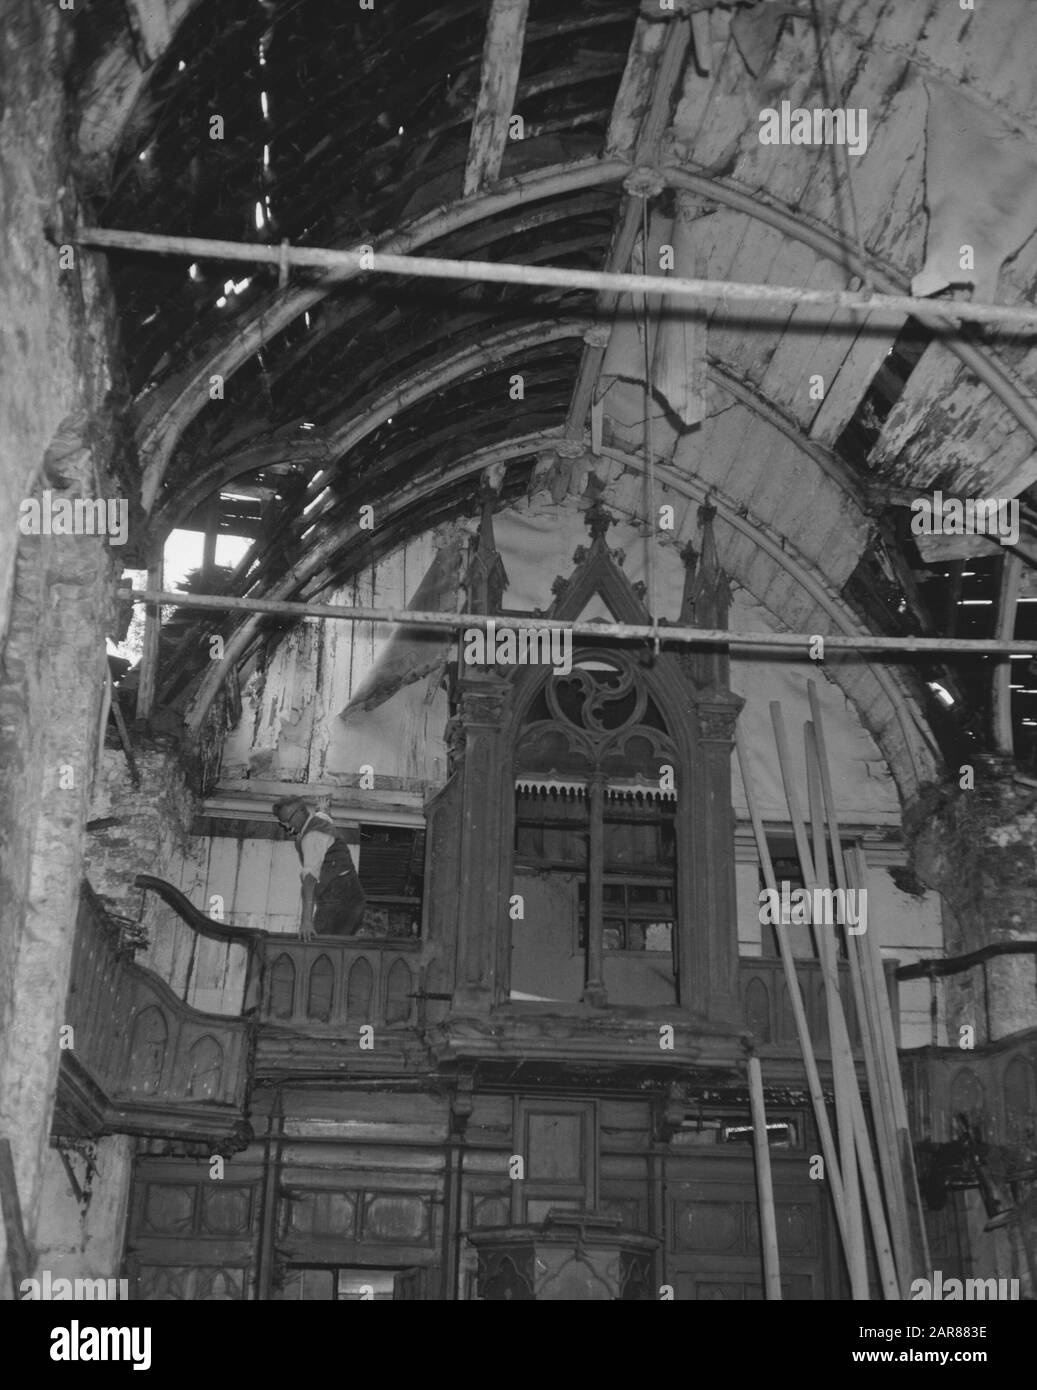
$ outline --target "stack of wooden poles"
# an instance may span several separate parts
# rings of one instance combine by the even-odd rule
[[[813,927],[824,985],[836,1130],[832,1126],[803,1002],[802,992],[785,924],[775,928],[803,1060],[852,1299],[870,1299],[866,1213],[875,1281],[884,1299],[908,1298],[912,1279],[929,1275],[929,1258],[888,993],[879,948],[869,916],[866,931],[845,936],[853,1005],[858,1025],[871,1119],[869,1127],[847,1024],[838,963],[839,939],[846,926],[816,923]],[[865,863],[858,848],[843,852],[816,683],[808,682],[811,718],[804,726],[809,822],[803,818],[781,704],[770,704],[780,769],[803,881],[813,904],[815,888],[831,888],[830,864],[837,889],[859,892],[866,887]],[[777,1237],[760,1064],[753,1055],[749,1060],[749,1087],[753,1113],[766,1297],[781,1298]],[[744,742],[739,731],[736,750],[766,888],[778,891]]]

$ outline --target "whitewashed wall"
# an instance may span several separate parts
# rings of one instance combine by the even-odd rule
[[[243,714],[225,745],[220,782],[228,785],[250,780],[348,785],[363,764],[374,767],[375,775],[423,785],[442,782],[446,772],[443,732],[447,717],[445,696],[424,679],[402,690],[379,709],[343,720],[338,716],[383,651],[393,628],[385,624],[307,620],[283,640],[264,671],[252,673],[242,693]],[[435,554],[436,540],[430,533],[404,546],[346,588],[328,595],[329,602],[353,606],[404,607],[412,597]]]

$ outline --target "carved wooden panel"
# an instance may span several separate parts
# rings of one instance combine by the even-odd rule
[[[220,1269],[195,1269],[194,1274],[194,1287],[193,1298],[197,1301],[233,1301],[242,1299],[244,1295],[245,1271],[241,1269],[218,1268]]]
[[[335,978],[335,974],[329,957],[322,953],[311,965],[309,970],[306,1015],[309,1020],[324,1023],[331,1019]]]
[[[1026,1057],[1020,1055],[1014,1057],[1005,1065],[1003,1076],[1003,1092],[1005,1119],[1005,1138],[1011,1144],[1022,1146],[1033,1146],[1037,1125],[1037,1087],[1034,1067]]]
[[[724,1200],[717,1198],[672,1202],[672,1245],[675,1250],[699,1254],[759,1257],[759,1218],[757,1201],[750,1184],[747,1193]],[[815,1203],[808,1201],[783,1200],[779,1192],[774,1203],[779,1247],[782,1258],[817,1259],[822,1253],[818,1211]]]
[[[295,990],[296,976],[295,965],[288,955],[281,953],[271,966],[268,1006],[269,1013],[276,1020],[290,1019],[295,1009]]]
[[[179,1237],[213,1235],[249,1235],[253,1216],[254,1189],[251,1184],[204,1181],[183,1183],[147,1182],[144,1187],[140,1222],[141,1234]]]
[[[366,958],[360,957],[353,964],[349,972],[348,983],[347,1016],[350,1022],[362,1023],[370,1019],[374,981],[373,972]]]
[[[306,1191],[294,1190],[284,1198],[282,1210],[286,1213],[290,1230],[300,1234],[321,1238],[354,1239],[356,1232],[356,1216],[360,1195],[357,1191]]]
[[[138,1277],[137,1294],[139,1299],[149,1301],[178,1301],[188,1299],[187,1278],[190,1271],[184,1266],[141,1266]]]
[[[788,986],[783,981],[780,986],[781,992],[780,1018],[779,1027],[779,1040],[789,1046],[794,1042],[798,1047],[798,1035]]]
[[[411,1011],[411,1000],[410,995],[414,987],[410,969],[405,960],[397,959],[389,969],[386,982],[385,1021],[388,1025],[408,1022]]]
[[[213,1100],[219,1098],[224,1062],[223,1049],[213,1036],[205,1035],[192,1044],[188,1054],[188,1073],[185,1086],[185,1094],[194,1099]]]
[[[154,1095],[159,1091],[163,1076],[168,1040],[168,1027],[161,1011],[156,1006],[149,1006],[140,1010],[133,1019],[129,1061],[130,1074],[128,1088],[132,1094]]]
[[[197,1184],[166,1184],[152,1183],[147,1186],[144,1204],[144,1225],[146,1230],[162,1235],[183,1235],[194,1231]]]
[[[490,1301],[534,1301],[534,1246],[530,1245],[483,1251],[479,1252],[478,1290],[480,1299]]]
[[[537,1250],[535,1293],[538,1301],[614,1301],[619,1280],[619,1253],[592,1250],[576,1253],[562,1247],[539,1246]]]
[[[770,998],[766,984],[758,977],[751,977],[744,988],[743,1001],[743,1013],[746,1025],[753,1034],[758,1045],[766,1044],[772,1041],[772,1031],[770,1017]]]
[[[137,1285],[137,1298],[148,1301],[239,1301],[244,1298],[247,1272],[245,1268],[149,1265],[142,1265],[139,1269]]]
[[[356,1216],[359,1196],[357,1192],[339,1191],[322,1191],[294,1194],[291,1202],[292,1222],[296,1229],[318,1237],[354,1239],[356,1230]]]
[[[247,1235],[251,1226],[253,1189],[249,1186],[230,1186],[219,1182],[201,1189],[201,1229],[204,1233],[224,1235]]]
[[[620,1255],[620,1283],[619,1300],[624,1301],[654,1301],[657,1296],[654,1275],[654,1259],[650,1254],[625,1251]]]
[[[472,1209],[471,1223],[473,1227],[481,1228],[503,1226],[507,1225],[510,1217],[510,1198],[495,1196],[477,1196],[472,1199]]]
[[[333,1301],[336,1296],[336,1273],[334,1269],[290,1267],[284,1269],[275,1289],[275,1295],[278,1301]]]
[[[542,1114],[531,1110],[527,1118],[528,1165],[527,1172],[530,1180],[582,1182],[584,1178],[583,1147],[583,1116],[579,1114],[550,1113]]]
[[[983,1084],[971,1068],[962,1068],[952,1079],[949,1090],[949,1107],[954,1115],[963,1114],[967,1116],[971,1123],[981,1125],[986,1105],[986,1096]]]
[[[427,1243],[431,1240],[430,1201],[429,1196],[409,1194],[368,1194],[364,1201],[362,1238],[376,1241],[409,1244]]]
[[[814,1208],[804,1203],[775,1202],[775,1220],[780,1253],[787,1256],[813,1256],[819,1249],[816,1231],[816,1216]],[[756,1204],[747,1204],[743,1209],[747,1248],[753,1251],[759,1250],[759,1225]]]
[[[701,1251],[742,1251],[744,1244],[740,1205],[735,1202],[676,1202],[674,1211],[675,1221],[674,1233],[678,1248]]]

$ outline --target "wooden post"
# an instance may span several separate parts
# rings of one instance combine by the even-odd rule
[[[161,610],[158,602],[150,602],[146,610],[144,637],[136,709],[137,719],[150,719],[156,694],[161,624]],[[148,568],[147,590],[161,592],[163,584],[163,559],[160,553],[157,558],[153,557]]]
[[[782,1296],[774,1198],[762,1078],[759,1059],[753,1054],[748,1057],[749,1092],[752,1116],[760,1222],[765,1295],[768,1301],[781,1301]]]
[[[589,813],[589,836],[586,934],[586,981],[582,1001],[597,1007],[604,1005],[607,998],[604,978],[603,929],[604,820],[603,813],[604,789],[601,774],[595,770],[588,783]]]
[[[500,855],[488,853],[488,847],[501,843],[503,808],[501,787],[503,783],[501,736],[509,693],[508,683],[494,675],[468,675],[459,681],[458,721],[464,737],[464,754],[459,773],[461,782],[460,839],[457,868],[455,975],[452,1007],[459,1013],[486,1014],[499,999],[503,983],[499,949],[499,925],[507,912],[509,890],[503,881]]]

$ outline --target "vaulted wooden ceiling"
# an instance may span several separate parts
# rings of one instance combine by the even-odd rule
[[[965,12],[949,0],[832,0],[795,6],[700,0],[459,0],[432,6],[424,0],[205,0],[97,2],[76,18],[82,180],[100,225],[197,236],[386,250],[595,269],[638,269],[645,192],[650,266],[678,208],[693,220],[697,273],[718,279],[906,293],[926,254],[926,82],[948,83],[1022,134],[1037,130],[1036,7],[1018,0]],[[634,518],[645,515],[642,366],[631,332],[628,371],[607,390],[600,374],[616,300],[570,291],[291,272],[114,252],[110,263],[131,387],[152,561],[172,527],[202,522],[255,538],[230,585],[253,596],[316,597],[435,519],[474,506],[482,470],[505,462],[504,499],[545,483],[557,497],[588,488]],[[673,544],[695,535],[697,501],[713,497],[722,563],[787,628],[806,631],[936,631],[962,595],[962,570],[922,561],[906,533],[904,504],[918,489],[1022,498],[1025,539],[1035,507],[1037,350],[1032,338],[972,330],[946,335],[918,322],[718,305],[709,312],[707,418],[688,430],[655,398],[652,436],[659,481],[683,518]],[[982,737],[982,681],[919,664],[844,662],[836,672],[909,790],[932,772],[941,728],[925,684],[936,677],[964,696],[958,738]],[[780,104],[867,108],[868,149],[853,159],[830,147],[762,145],[759,111]],[[1037,237],[1004,266],[996,298],[1032,301],[1037,275]],[[203,683],[203,698],[265,638],[261,619],[227,622],[228,662]],[[979,556],[969,577],[996,595],[997,561]],[[961,636],[981,633],[979,608],[956,615]],[[376,532],[358,530],[358,508],[375,506]],[[600,396],[604,410],[592,437],[589,407]]]

